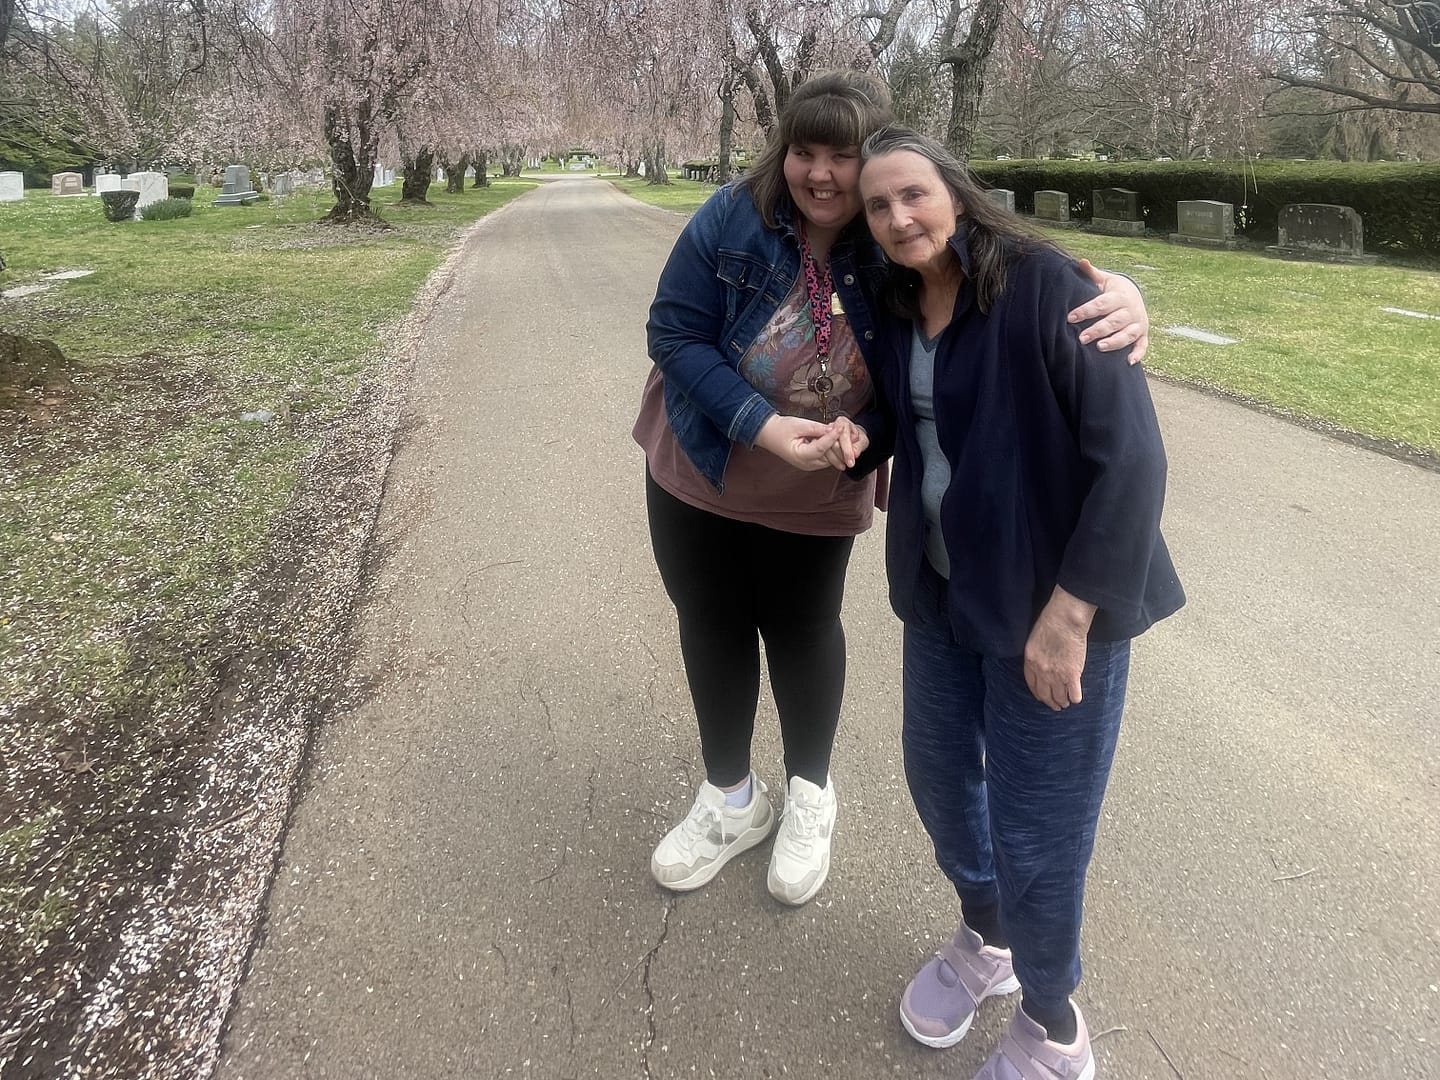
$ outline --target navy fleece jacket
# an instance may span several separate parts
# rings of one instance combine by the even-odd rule
[[[958,234],[950,243],[967,273],[950,323],[939,338],[935,367],[935,407],[938,438],[953,475],[941,505],[941,528],[951,563],[947,600],[957,642],[986,656],[1018,656],[1055,585],[1099,607],[1089,637],[1107,641],[1131,638],[1183,605],[1184,595],[1159,530],[1167,462],[1142,367],[1129,364],[1125,355],[1080,345],[1077,328],[1067,323],[1067,312],[1098,295],[1095,287],[1068,255],[1044,247],[1015,254],[1004,289],[988,313],[979,311],[965,241]],[[887,529],[887,564],[892,607],[903,621],[912,618],[924,555],[925,522],[920,490],[922,467],[909,390],[910,322],[882,311],[878,329],[877,406],[858,420],[872,439],[852,473],[868,472],[893,450],[894,464]]]

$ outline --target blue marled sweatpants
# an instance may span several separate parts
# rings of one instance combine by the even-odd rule
[[[1129,668],[1130,642],[1090,643],[1082,679],[1082,702],[1056,713],[1035,699],[1026,686],[1021,658],[990,659],[956,645],[938,598],[933,618],[905,626],[903,743],[906,774],[917,811],[934,844],[938,865],[954,884],[964,908],[997,905],[1027,1004],[1050,1014],[1061,1011],[1081,977],[1079,946],[1085,878],[1120,724]]]

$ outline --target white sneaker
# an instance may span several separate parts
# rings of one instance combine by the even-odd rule
[[[774,825],[774,811],[765,795],[767,787],[751,772],[752,798],[748,807],[734,808],[725,805],[725,793],[707,781],[702,783],[692,808],[684,819],[664,837],[653,853],[651,863],[652,875],[659,884],[674,891],[688,891],[707,884],[731,858],[765,840]]]
[[[837,813],[837,805],[833,784],[829,780],[823,789],[798,776],[790,780],[782,817],[771,859],[767,881],[770,894],[785,904],[801,905],[811,900],[824,883],[829,872],[831,840]]]

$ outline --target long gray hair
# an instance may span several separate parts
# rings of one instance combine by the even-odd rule
[[[1040,247],[1054,247],[1050,242],[1030,229],[1019,217],[995,203],[969,172],[965,165],[937,140],[900,125],[888,125],[871,134],[862,145],[862,175],[865,162],[894,152],[910,151],[928,160],[961,208],[956,225],[957,234],[963,232],[971,259],[970,275],[975,285],[979,310],[987,312],[1004,289],[1010,263],[1017,254]],[[908,318],[918,317],[919,274],[907,268],[894,266],[884,297],[896,313]]]

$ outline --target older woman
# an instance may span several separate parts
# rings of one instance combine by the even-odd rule
[[[959,893],[962,919],[952,940],[916,975],[901,998],[906,1031],[926,1045],[944,1048],[963,1038],[982,999],[1020,989],[1023,1000],[1004,1039],[978,1075],[985,1080],[1090,1080],[1095,1066],[1083,1020],[1070,998],[1080,979],[1079,939],[1085,876],[1123,709],[1132,637],[1180,607],[1184,597],[1159,530],[1167,463],[1142,369],[1093,357],[1067,325],[1067,313],[1096,292],[1076,264],[989,200],[954,157],[932,139],[893,126],[871,135],[862,148],[861,195],[870,230],[892,264],[873,368],[885,407],[833,426],[843,434],[830,459],[859,473],[894,449],[886,557],[892,605],[904,623],[903,739],[907,780],[942,869]]]

